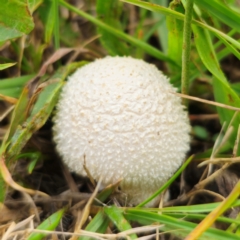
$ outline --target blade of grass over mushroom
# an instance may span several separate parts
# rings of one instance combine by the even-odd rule
[[[146,51],[146,53],[150,54],[158,59],[163,60],[169,63],[170,64],[178,66],[175,61],[171,59],[160,51],[149,44],[145,43],[145,42],[131,36],[108,25],[88,14],[83,11],[80,10],[69,4],[63,0],[59,0],[60,4],[68,9],[85,18],[100,28],[101,28],[109,32],[113,35],[133,45],[141,48]]]
[[[121,22],[119,18],[120,18],[122,10],[122,3],[117,0],[98,0],[97,3],[96,8],[98,19],[99,19],[106,24],[122,32],[123,30],[121,26]],[[129,51],[127,45],[114,35],[100,27],[98,27],[98,32],[101,36],[100,40],[105,49],[107,49],[110,55],[116,55],[125,56],[129,55]]]
[[[146,205],[147,203],[151,201],[155,198],[171,185],[174,180],[175,182],[175,180],[188,165],[190,163],[194,156],[192,156],[194,155],[190,156],[187,160],[179,169],[163,186],[150,197],[143,202],[136,206],[138,207],[142,207]]]
[[[163,229],[167,230],[168,231],[170,230],[173,235],[180,237],[184,237],[190,232],[197,226],[197,224],[180,219],[165,215],[166,214],[161,214],[149,212],[147,208],[147,210],[143,209],[138,209],[134,208],[136,209],[127,209],[124,211],[124,215],[128,220],[140,222],[138,223],[143,224],[147,224],[149,225],[155,223],[153,224],[159,223],[164,224]],[[200,239],[213,239],[224,240],[228,239],[237,240],[239,237],[235,235],[221,230],[210,228],[209,227]]]
[[[100,202],[104,202],[111,194],[112,193],[115,191],[116,187],[120,184],[121,180],[119,181],[118,181],[115,183],[110,185],[105,188],[99,193],[98,194],[96,197],[96,199],[94,201],[95,204],[99,205]]]
[[[240,14],[237,12],[233,10],[225,4],[224,5],[221,1],[215,0],[207,1],[209,0],[194,0],[195,4],[202,8],[203,9],[208,12],[212,15],[216,17],[225,24],[232,28],[238,30],[236,31],[240,32],[240,24],[239,26],[240,18]]]
[[[50,230],[50,231],[55,229],[59,224],[66,210],[66,208],[64,208],[60,210],[53,214],[41,223],[37,228],[39,230]],[[40,233],[35,233],[33,231],[27,239],[28,240],[40,240],[44,238],[48,234]]]
[[[214,96],[216,101],[221,103],[236,107],[240,107],[240,100],[238,96],[228,83],[225,76],[221,70],[212,44],[210,40],[209,34],[207,31],[200,28],[196,26],[193,26],[194,33],[196,46],[200,57],[205,66],[214,76],[213,80],[213,84]],[[217,108],[220,118],[222,123],[225,122],[229,124],[234,114],[234,112],[227,109],[221,108]],[[233,134],[230,139],[232,144],[234,144],[240,119],[240,115],[238,112],[236,117],[232,124],[235,130]]]
[[[0,42],[10,39],[19,37],[29,33],[33,28],[34,26],[33,20],[29,10],[28,2],[27,0],[24,0],[20,1],[2,1],[0,5],[0,23],[1,21],[0,30]]]
[[[100,210],[94,217],[86,227],[85,230],[87,231],[101,233],[105,233],[107,229],[108,225],[110,221],[106,215],[103,210]],[[93,239],[90,237],[80,237],[79,240],[88,240]]]
[[[131,225],[130,224],[125,218],[123,214],[123,210],[115,206],[111,206],[109,207],[104,207],[104,212],[108,217],[120,231],[126,231],[132,229]],[[136,234],[131,234],[129,237],[132,239],[136,239],[138,238]]]
[[[68,74],[77,68],[85,64],[85,62],[77,62],[79,63],[74,63],[67,66],[68,67],[62,67],[46,82],[42,84],[46,86],[40,87],[38,93],[40,92],[37,101],[33,107],[31,112],[29,116],[25,122],[21,124],[22,125],[17,124],[17,128],[14,134],[11,139],[9,139],[10,144],[9,144],[7,152],[6,151],[7,161],[8,161],[18,154],[35,131],[39,129],[45,123],[52,111],[55,105],[58,98],[58,95],[65,79]],[[12,119],[19,118],[19,113]],[[30,106],[28,109],[32,108]],[[23,111],[22,110],[21,115]]]

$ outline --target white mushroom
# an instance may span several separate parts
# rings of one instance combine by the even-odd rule
[[[176,90],[169,82],[167,78],[156,67],[141,60],[134,59],[130,57],[107,57],[95,61],[77,70],[68,80],[62,91],[54,120],[54,138],[57,150],[67,166],[73,171],[81,175],[87,176],[83,166],[85,157],[86,166],[93,178],[98,181],[102,176],[102,184],[106,186],[121,179],[121,189],[126,197],[128,205],[136,205],[150,196],[167,181],[180,166],[185,158],[189,147],[190,138],[189,134],[190,128],[188,117],[181,103],[181,99],[174,94]]]

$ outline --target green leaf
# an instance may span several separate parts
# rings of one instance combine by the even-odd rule
[[[122,11],[122,3],[121,3],[117,0],[98,0],[96,8],[97,12],[98,19],[99,19],[103,22],[120,31],[124,31],[123,30],[121,26],[120,16]],[[98,32],[101,36],[100,40],[105,49],[108,50],[109,54],[112,55],[118,55],[122,56],[125,55],[129,55],[129,51],[127,45],[123,42],[120,39],[109,32],[100,27],[98,27]]]
[[[27,34],[33,29],[34,25],[33,21],[27,0],[17,0],[9,1],[3,0],[5,1],[1,1],[0,8],[0,42],[19,37],[23,35]]]
[[[64,209],[66,208],[62,209],[53,214],[40,224],[37,228],[39,230],[44,230],[53,231],[59,224],[61,220],[66,209]],[[34,233],[34,232],[29,235],[31,236],[28,236],[27,240],[40,240],[44,238],[44,237],[48,235],[49,234],[41,233]]]
[[[17,63],[6,63],[4,64],[0,64],[0,70],[2,70],[10,67],[15,65]]]

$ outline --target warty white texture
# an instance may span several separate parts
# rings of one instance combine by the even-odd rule
[[[188,117],[181,103],[181,99],[175,95],[176,89],[172,87],[167,78],[155,66],[140,60],[129,57],[106,57],[88,64],[77,70],[68,80],[61,93],[54,119],[54,138],[57,150],[67,166],[73,171],[81,175],[87,176],[83,166],[85,156],[86,166],[96,181],[102,176],[102,185],[107,185],[123,179],[120,186],[126,197],[128,205],[136,205],[148,197],[165,183],[181,165],[189,149],[190,135],[189,137],[190,127]]]

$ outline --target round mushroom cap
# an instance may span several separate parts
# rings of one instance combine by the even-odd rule
[[[188,117],[179,97],[175,95],[176,89],[170,84],[168,79],[155,66],[140,60],[129,57],[105,57],[82,67],[69,77],[61,93],[54,119],[54,139],[58,152],[69,169],[81,175],[87,176],[83,166],[84,162],[92,177],[98,181],[102,176],[102,184],[106,186],[122,179],[120,186],[128,205],[136,205],[149,197],[167,181],[181,165],[189,149],[190,135],[190,126]]]

